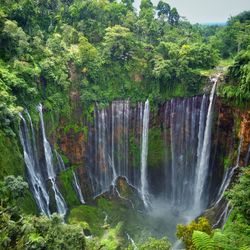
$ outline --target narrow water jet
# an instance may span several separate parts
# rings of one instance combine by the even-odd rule
[[[80,204],[85,204],[85,200],[84,200],[83,196],[78,180],[74,171],[73,172],[73,177],[74,181],[73,182],[77,193],[80,201],[82,203]]]
[[[149,120],[149,115],[150,113],[149,102],[148,99],[145,103],[144,111],[143,116],[143,127],[142,140],[141,159],[141,193],[143,202],[146,208],[149,207],[149,202],[150,204],[149,197],[148,187],[147,172],[147,166],[148,146],[148,140]]]
[[[204,192],[206,184],[209,166],[209,162],[211,146],[211,130],[212,126],[213,110],[214,99],[216,87],[217,85],[218,77],[212,79],[213,85],[210,95],[209,100],[209,106],[207,115],[206,124],[203,143],[200,157],[199,164],[197,167],[195,186],[194,201],[194,207],[197,211],[198,213],[202,211],[206,206],[207,202],[205,198]]]
[[[50,216],[49,201],[49,197],[43,177],[40,168],[37,153],[34,130],[33,125],[28,112],[27,112],[31,129],[31,134],[26,121],[24,117],[19,112],[19,117],[21,118],[22,124],[19,125],[19,135],[23,149],[24,159],[26,166],[28,177],[29,185],[34,197],[40,212],[45,215]]]
[[[49,143],[47,140],[45,130],[44,122],[43,118],[42,105],[40,104],[39,103],[38,108],[40,119],[42,132],[43,140],[44,151],[46,163],[46,168],[48,176],[48,178],[50,181],[52,185],[52,190],[53,188],[56,204],[58,213],[63,217],[65,216],[67,211],[67,207],[63,197],[62,196],[58,188],[55,180],[56,176],[54,169],[53,162],[53,156],[51,148]]]

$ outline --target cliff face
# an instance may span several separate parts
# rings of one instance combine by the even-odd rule
[[[66,132],[62,129],[60,129],[58,138],[57,143],[62,152],[68,159],[72,166],[73,165],[84,165],[84,160],[86,156],[85,147],[86,138],[85,137],[83,132],[76,132],[72,129],[70,129]]]
[[[73,89],[70,98],[71,110],[67,116],[59,113],[52,115],[44,110],[46,134],[53,148],[57,150],[62,157],[66,170],[60,169],[54,154],[54,164],[58,176],[57,181],[69,207],[75,205],[79,202],[75,193],[75,186],[72,173],[74,171],[79,181],[79,185],[86,201],[92,201],[94,196],[108,189],[113,180],[114,176],[126,176],[129,183],[138,189],[141,189],[141,177],[140,172],[141,164],[142,138],[144,103],[138,103],[134,104],[127,101],[116,101],[102,109],[97,103],[92,112],[88,112],[82,107],[78,91]],[[200,109],[203,101],[203,96],[188,98],[181,98],[152,107],[150,113],[148,137],[147,178],[150,193],[154,195],[162,194],[164,196],[171,197],[173,177],[171,168],[173,156],[177,172],[177,180],[181,183],[186,183],[187,187],[182,192],[189,192],[192,188],[188,186],[195,173],[198,142]],[[209,192],[209,202],[213,201],[218,193],[225,170],[231,167],[236,163],[238,148],[242,137],[240,153],[240,165],[243,166],[249,163],[250,125],[250,111],[236,109],[224,104],[218,97],[214,106],[210,160],[206,188]],[[41,130],[37,135],[40,162],[43,174],[46,179],[46,172],[41,134]],[[208,97],[204,103],[204,116],[205,118],[208,106]],[[1,160],[0,165],[5,161]],[[76,197],[71,200],[71,196]]]
[[[101,173],[106,172],[109,167],[109,160],[105,159],[105,153],[112,139],[112,135],[109,127],[103,128],[108,130],[105,138],[105,142],[97,138],[100,134],[102,129],[100,126],[101,120],[96,120],[92,116],[92,122],[86,125],[85,118],[82,114],[81,109],[78,104],[79,98],[73,98],[74,104],[74,108],[71,121],[61,118],[58,127],[52,135],[50,141],[59,148],[60,153],[66,158],[66,167],[77,166],[77,171],[82,189],[87,190],[87,195],[91,197],[91,183],[93,184],[88,170],[96,167],[96,160],[101,162]],[[250,116],[249,111],[240,111],[224,104],[217,98],[214,110],[212,136],[212,142],[210,162],[211,167],[209,175],[210,181],[209,187],[211,196],[209,199],[213,200],[219,188],[223,177],[224,169],[234,165],[237,157],[237,151],[241,135],[243,139],[240,157],[240,164],[244,165],[248,155],[250,138]],[[165,173],[166,155],[170,153],[165,151],[164,147],[166,143],[171,140],[170,136],[164,128],[164,116],[165,104],[161,104],[157,110],[151,111],[150,118],[148,161],[148,168],[149,184],[153,193],[162,192],[162,184],[168,178]],[[128,134],[129,140],[128,149],[128,167],[134,170],[132,179],[136,179],[140,168],[141,133],[140,114],[140,108],[138,107],[129,111],[129,125]],[[124,121],[116,124],[116,128],[113,135],[115,140],[124,140],[124,129],[125,125]],[[108,108],[104,123],[110,124],[109,115],[112,109]],[[117,144],[118,148],[127,146]],[[189,134],[188,130],[182,132]],[[123,159],[119,159],[119,161],[126,161]],[[131,170],[128,173],[132,175]],[[100,132],[96,133],[99,128]],[[120,150],[126,150],[125,148]]]
[[[242,136],[242,144],[240,158],[240,164],[241,166],[245,166],[250,164],[249,158],[250,154],[250,110],[246,110],[245,112],[241,113],[241,120],[240,127],[239,136]]]

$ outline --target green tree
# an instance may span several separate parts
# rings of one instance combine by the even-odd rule
[[[133,35],[129,30],[128,28],[123,27],[119,25],[115,25],[117,26],[106,28],[106,33],[104,38],[103,47],[104,56],[108,58],[110,60],[118,61],[122,63],[126,62],[127,61],[133,57],[135,50],[135,43]]]
[[[126,5],[127,9],[132,11],[133,10],[133,6],[134,0],[122,0],[122,4],[123,3]]]
[[[171,247],[171,245],[167,239],[167,238],[156,239],[151,237],[144,243],[139,245],[138,248],[140,250],[149,250],[147,249],[156,250],[169,250]]]
[[[177,25],[179,22],[180,16],[176,8],[172,8],[170,11],[168,20],[169,24],[173,25]]]
[[[187,250],[192,249],[193,244],[192,240],[192,236],[194,231],[201,231],[206,233],[209,235],[213,234],[212,233],[212,228],[207,219],[203,217],[198,218],[198,222],[194,221],[193,221],[187,225],[177,225],[177,234],[176,232],[177,237],[183,241]]]
[[[159,0],[159,2],[156,9],[158,11],[157,14],[159,17],[162,16],[165,18],[167,18],[169,16],[171,9],[170,5],[167,3],[161,0],[160,2]]]
[[[0,195],[1,193],[0,199],[2,207],[4,204],[5,206],[10,205],[15,205],[18,198],[24,197],[28,189],[28,185],[27,182],[25,182],[21,176],[16,177],[12,176],[6,176],[4,179],[4,181],[0,182]]]

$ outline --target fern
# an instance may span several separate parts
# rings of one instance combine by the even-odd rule
[[[242,247],[238,250],[249,250],[249,246],[243,246],[245,247]]]
[[[192,240],[193,244],[197,250],[215,250],[215,243],[213,239],[207,233],[199,231],[194,231],[192,236]]]
[[[222,233],[221,230],[215,230],[212,238],[214,242],[216,247],[220,249],[230,249],[230,241],[229,243],[228,239],[225,234]]]

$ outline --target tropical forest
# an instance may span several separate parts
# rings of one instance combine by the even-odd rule
[[[227,17],[224,23],[192,23],[169,1],[99,0],[0,0],[0,250],[182,250],[250,250],[250,8]]]

